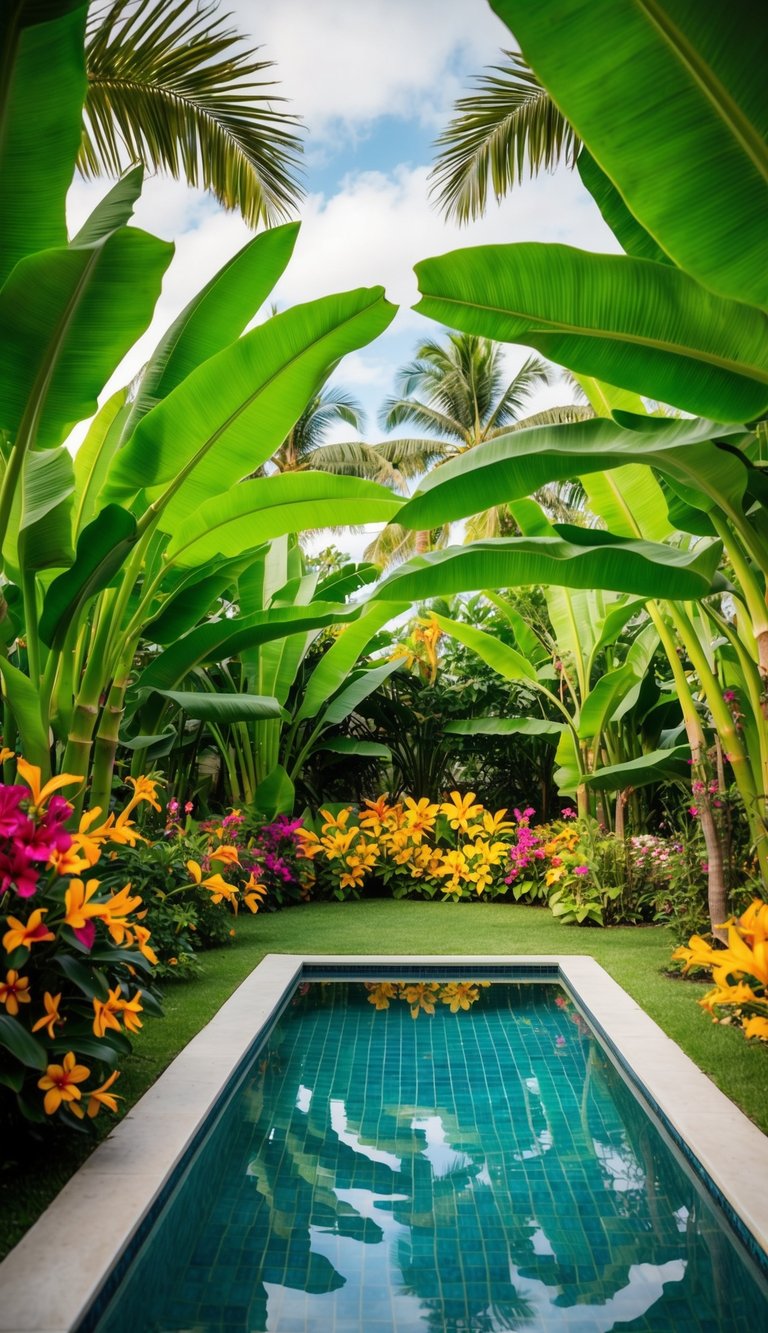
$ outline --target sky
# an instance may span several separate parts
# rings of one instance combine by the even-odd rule
[[[472,90],[472,78],[503,59],[501,50],[515,47],[515,40],[484,0],[224,0],[240,28],[275,65],[271,72],[289,109],[305,121],[304,200],[299,213],[301,231],[293,258],[271,297],[280,308],[355,287],[384,284],[388,298],[401,307],[390,329],[369,347],[346,357],[332,378],[360,399],[368,418],[363,437],[373,442],[384,437],[375,419],[383,400],[395,391],[395,372],[412,357],[420,339],[439,336],[439,327],[410,309],[418,295],[412,267],[416,261],[466,245],[533,240],[567,243],[594,250],[618,249],[576,173],[564,168],[525,182],[498,206],[492,201],[483,219],[462,228],[443,219],[429,199],[428,175],[434,160],[434,140],[450,119],[455,98]],[[134,215],[134,224],[177,244],[151,327],[130,353],[108,387],[108,392],[129,380],[142,365],[165,328],[200,287],[247,240],[250,234],[238,214],[224,212],[212,198],[165,177],[148,179]],[[77,228],[108,185],[104,180],[77,180],[69,193],[70,226]],[[571,392],[558,385],[538,391],[531,410],[570,400]],[[522,364],[527,352],[514,346],[508,353],[510,376]],[[329,439],[349,439],[351,429],[343,425]]]

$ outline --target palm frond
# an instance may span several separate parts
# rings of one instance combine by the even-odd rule
[[[401,494],[408,494],[406,482],[398,467],[380,453],[377,447],[358,441],[320,445],[304,456],[301,470],[313,470],[339,475],[353,476],[378,482]]]
[[[413,424],[424,430],[432,430],[445,436],[451,441],[455,441],[463,445],[467,443],[465,431],[460,421],[446,415],[435,408],[416,399],[401,399],[392,398],[385,400],[380,413],[380,422],[385,429],[392,429],[403,424]]]
[[[487,438],[491,439],[522,430],[543,426],[567,424],[593,418],[595,414],[591,406],[587,404],[571,403],[542,410],[529,416],[498,427],[489,432]]]
[[[114,0],[91,11],[86,40],[87,88],[83,137],[78,165],[82,175],[117,174],[135,160],[211,191],[226,209],[239,209],[248,225],[269,224],[292,213],[303,195],[295,175],[302,144],[296,132],[300,120],[274,105],[285,100],[274,93],[275,81],[262,78],[274,62],[256,59],[258,48],[242,47],[242,37],[228,25],[229,14],[219,14],[216,2],[192,6],[186,0]]]
[[[456,451],[455,446],[432,439],[417,439],[406,439],[388,440],[373,446],[377,454],[391,464],[404,477],[410,479],[421,477],[433,467],[453,456]]]
[[[523,180],[526,170],[534,177],[541,169],[552,170],[562,159],[574,166],[581,142],[519,52],[504,51],[508,64],[491,67],[492,72],[479,77],[477,91],[455,103],[456,116],[436,141],[438,156],[431,174],[434,183],[430,192],[443,214],[463,223],[483,215],[490,186],[497,201]]]

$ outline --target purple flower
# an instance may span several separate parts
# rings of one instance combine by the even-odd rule
[[[575,874],[583,877],[589,874],[589,865],[580,865],[573,868]]]

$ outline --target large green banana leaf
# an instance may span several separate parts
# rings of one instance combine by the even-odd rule
[[[681,486],[709,498],[703,502],[720,506],[724,501],[738,509],[749,480],[749,461],[717,447],[712,438],[746,439],[744,428],[719,426],[709,421],[668,419],[653,420],[646,431],[625,428],[604,417],[550,427],[538,427],[498,437],[435,469],[398,513],[397,523],[410,529],[423,530],[483,511],[491,506],[530,495],[543,485],[633,463],[657,468]]]
[[[556,103],[625,200],[632,213],[674,261],[711,288],[740,301],[768,306],[768,101],[765,90],[768,32],[764,9],[752,0],[693,2],[685,0],[492,0],[493,8],[514,33],[528,59]]]
[[[433,617],[443,631],[468,647],[507,681],[520,681],[538,687],[539,679],[536,666],[515,649],[498,639],[492,634],[456,620],[433,613]]]
[[[301,721],[316,716],[326,702],[340,690],[353,667],[376,634],[392,619],[410,609],[409,602],[398,605],[373,601],[364,608],[358,620],[346,626],[331,647],[323,656],[315,668],[307,683],[301,704],[296,715],[296,720]]]
[[[42,723],[38,688],[30,679],[4,656],[0,655],[0,672],[4,695],[10,705],[18,731],[21,750],[28,761],[40,767],[44,777],[50,772],[50,753],[47,728]]]
[[[197,566],[219,556],[232,556],[276,537],[306,529],[390,521],[402,506],[403,500],[381,485],[354,477],[309,471],[281,474],[246,481],[214,496],[172,529],[166,556],[169,565]]]
[[[39,632],[43,642],[56,649],[62,646],[68,629],[88,600],[109,585],[137,540],[136,521],[132,514],[119,506],[109,505],[79,534],[75,562],[52,582],[46,593],[39,625]]]
[[[712,293],[674,266],[621,256],[599,255],[561,245],[527,244],[465,248],[415,265],[422,297],[415,308],[432,319],[472,334],[534,347],[546,357],[576,372],[616,384],[695,414],[723,421],[749,421],[768,408],[767,318],[764,313]]]
[[[340,724],[356,710],[362,702],[380,686],[401,664],[397,659],[359,672],[358,676],[350,680],[334,697],[318,723],[318,727],[326,727]]]
[[[675,778],[685,781],[690,780],[690,746],[680,745],[667,749],[659,749],[624,763],[604,767],[582,778],[585,784],[596,790],[614,791],[630,787],[634,788]]]
[[[60,443],[71,426],[95,412],[98,392],[151,319],[164,274],[173,253],[173,246],[144,232],[125,227],[93,247],[50,249],[21,259],[0,292],[0,339],[4,348],[0,386],[0,426],[15,437],[22,422],[31,435],[24,443],[46,448]]]
[[[552,741],[557,741],[566,724],[539,718],[515,718],[485,717],[483,718],[461,719],[446,723],[443,729],[446,734],[459,735],[492,735],[499,736],[520,735],[543,736]]]
[[[174,642],[209,614],[223,594],[234,587],[242,574],[254,561],[254,553],[250,551],[241,556],[208,565],[199,570],[185,570],[172,582],[173,574],[164,586],[161,608],[143,628],[143,636],[146,641],[166,645]]]
[[[197,367],[238,338],[271,291],[291,257],[299,228],[296,222],[266,230],[252,239],[226,263],[189,303],[163,336],[144,369],[126,424],[123,439],[127,440],[143,416],[180,384]]]
[[[72,458],[68,451],[63,447],[29,455],[22,473],[22,483],[14,493],[10,522],[3,548],[3,565],[8,575],[17,580],[21,577],[21,570],[41,570],[70,564],[74,558],[72,542],[72,496],[74,489]]]
[[[0,10],[0,174],[3,184],[3,215],[0,230],[0,285],[20,258],[38,251],[67,244],[65,205],[82,133],[82,106],[86,89],[84,38],[87,5],[84,0],[64,0],[42,13],[40,5],[27,0],[4,0]]]
[[[582,533],[587,546],[559,538],[489,539],[463,547],[451,547],[411,559],[384,580],[374,595],[382,600],[418,600],[483,589],[546,584],[577,588],[602,588],[649,597],[694,600],[724,586],[716,571],[722,548],[716,541],[692,554],[649,542],[620,539],[593,529]]]
[[[384,298],[381,287],[333,295],[286,311],[267,321],[202,364],[140,421],[129,442],[114,459],[102,498],[128,502],[141,490],[153,501],[168,493],[161,524],[173,528],[212,496],[225,490],[258,467],[275,451],[334,364],[345,354],[367,343],[387,326],[396,311]]]
[[[112,457],[119,446],[122,432],[130,409],[127,400],[127,389],[124,387],[114,393],[100,408],[91,422],[84,440],[78,449],[74,461],[75,485],[75,505],[74,522],[75,534],[79,535],[82,531],[97,515],[97,497],[103,485]]]
[[[651,260],[661,263],[670,263],[669,258],[628,209],[618,190],[597,164],[587,149],[582,148],[577,161],[577,167],[581,180],[595,201],[606,223],[621,245],[624,252],[634,258]]]
[[[279,719],[284,718],[284,710],[276,698],[251,694],[223,693],[188,691],[156,690],[158,694],[174,703],[191,718],[224,724],[240,721],[253,721],[266,718]]]
[[[144,166],[138,165],[125,172],[99,201],[80,229],[70,241],[70,246],[78,248],[92,246],[102,241],[128,223],[133,214],[134,206],[140,195],[143,186]]]

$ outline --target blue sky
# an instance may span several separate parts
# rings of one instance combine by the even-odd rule
[[[353,287],[381,283],[400,310],[390,330],[372,346],[346,358],[334,376],[361,399],[369,417],[368,439],[382,438],[374,422],[379,404],[393,391],[396,369],[411,357],[420,338],[438,333],[437,327],[409,309],[418,296],[412,266],[417,260],[464,245],[529,240],[558,241],[594,249],[617,248],[576,174],[565,169],[524,184],[499,206],[491,205],[485,218],[462,229],[443,220],[428,200],[428,174],[433,161],[433,141],[449,119],[455,98],[472,88],[472,77],[501,59],[500,48],[516,43],[483,0],[228,0],[236,21],[274,63],[278,89],[305,121],[306,198],[300,213],[302,228],[294,258],[273,295],[281,307]],[[120,368],[110,387],[124,383],[137,371],[163,331],[199,287],[249,238],[240,217],[225,213],[211,199],[177,182],[159,178],[148,181],[135,215],[136,224],[176,242],[176,256],[167,275],[153,324]],[[71,222],[76,227],[104,190],[105,182],[74,182],[70,197]],[[533,408],[564,400],[562,388],[542,390]],[[526,349],[510,348],[508,359],[510,374],[525,360]],[[336,438],[349,437],[347,427]]]

